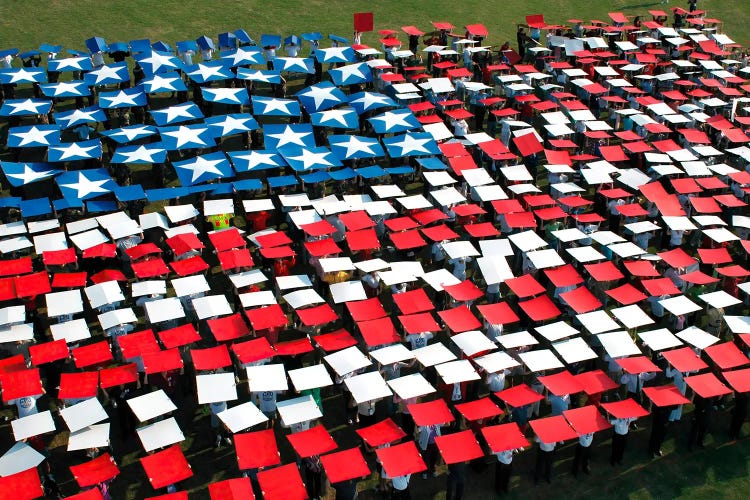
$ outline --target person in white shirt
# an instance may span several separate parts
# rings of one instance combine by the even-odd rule
[[[372,298],[378,296],[380,291],[380,278],[377,273],[373,271],[364,275],[361,279],[364,285],[365,290],[367,298]]]
[[[507,375],[510,374],[510,370],[505,369],[494,373],[489,373],[485,378],[485,382],[491,394],[497,392],[504,390],[505,386],[505,380]]]
[[[429,340],[435,336],[430,332],[422,332],[417,334],[411,334],[406,336],[406,340],[410,343],[412,351],[419,348],[426,346]]]
[[[276,415],[277,391],[261,391],[252,393],[252,399],[261,411],[269,418],[267,428],[273,428]]]
[[[223,427],[218,415],[220,413],[227,410],[227,404],[224,400],[219,402],[214,402],[209,404],[210,418],[210,424],[215,436],[215,447],[217,448],[221,446],[222,438],[226,443],[227,445],[231,445],[232,442],[229,436],[223,436]]]
[[[624,456],[630,424],[636,420],[635,418],[617,418],[609,420],[613,427],[612,448],[611,450],[610,463],[613,467],[615,464],[622,465],[622,460]]]
[[[306,420],[290,425],[290,430],[292,434],[305,431],[310,429],[310,425],[311,421],[310,420]]]
[[[291,43],[285,46],[285,50],[287,54],[288,57],[297,57],[299,52],[300,46],[294,43]]]
[[[544,443],[538,436],[537,438],[538,446],[535,469],[534,476],[534,481],[537,485],[541,475],[544,474],[545,478],[548,483],[551,483],[552,468],[554,459],[554,453],[557,443],[558,442]]]
[[[512,471],[513,454],[523,451],[523,447],[518,449],[511,449],[495,453],[497,460],[495,471],[495,483],[494,485],[496,494],[500,495],[500,494],[509,492],[509,482]]]
[[[267,69],[272,70],[274,69],[274,60],[276,56],[276,46],[266,46],[262,48],[262,53],[267,62]]]
[[[399,476],[391,478],[391,481],[393,489],[393,493],[391,498],[394,500],[407,500],[411,499],[409,489],[409,485],[411,474],[406,474],[408,475]]]
[[[443,248],[443,244],[447,242],[447,240],[442,241],[433,243],[431,250],[431,254],[432,264],[438,266],[442,266],[442,262],[446,259],[446,253]]]
[[[212,59],[214,50],[210,48],[206,48],[201,50],[201,55],[202,59],[204,62],[209,61]]]
[[[669,365],[665,371],[665,376],[672,379],[675,386],[680,392],[684,396],[686,392],[687,384],[685,381],[683,373]],[[669,422],[673,422],[680,421],[682,414],[683,405],[677,405],[671,411],[668,418]]]
[[[422,474],[422,478],[426,480],[428,472],[434,477],[438,476],[435,468],[438,461],[438,449],[435,440],[435,438],[441,435],[441,425],[430,425],[428,426],[420,426],[418,430],[418,444],[425,462],[428,468],[427,472]]]
[[[501,297],[500,286],[500,282],[496,283],[488,284],[486,290],[486,295],[488,304],[494,304],[499,302]]]
[[[40,395],[36,395],[32,396],[26,396],[18,398],[13,400],[9,400],[7,404],[10,405],[15,404],[17,408],[18,412],[18,417],[21,418],[38,413],[38,409],[36,404],[36,400],[42,396]]]
[[[98,68],[103,67],[105,63],[103,55],[103,52],[99,51],[94,53],[91,56],[92,64],[94,68]]]
[[[466,269],[467,267],[466,262],[466,258],[461,257],[461,258],[452,259],[448,260],[448,264],[453,266],[452,274],[458,279],[462,281],[466,279]]]
[[[4,69],[8,69],[12,68],[13,57],[15,56],[8,54],[1,58],[0,59],[0,68]]]
[[[669,249],[673,249],[681,246],[683,239],[685,231],[681,230],[669,230]]]
[[[376,423],[375,410],[376,412],[376,401],[372,401],[362,402],[357,405],[357,421],[360,425],[360,428],[367,427]]]
[[[193,64],[193,61],[192,56],[194,55],[194,51],[192,50],[185,50],[187,51],[178,52],[178,54],[182,60],[185,65],[188,66]]]
[[[458,137],[465,137],[469,132],[469,128],[468,123],[463,119],[455,120],[451,123],[454,129],[454,135]]]
[[[491,341],[495,341],[496,338],[501,336],[503,331],[503,325],[498,323],[499,324],[489,323],[486,319],[484,323],[485,329],[485,334]]]
[[[590,470],[589,463],[591,455],[591,445],[593,441],[593,432],[579,435],[579,440],[575,450],[574,460],[572,466],[572,473],[574,477],[577,477],[579,468],[581,468],[586,475],[590,474]]]

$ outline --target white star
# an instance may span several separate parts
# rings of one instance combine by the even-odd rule
[[[168,78],[164,78],[158,75],[154,75],[154,76],[144,83],[148,84],[152,89],[159,89],[159,91],[163,91],[167,90],[176,91],[176,89],[172,83],[179,79],[176,77]]]
[[[402,148],[401,155],[406,157],[406,154],[415,151],[427,153],[431,153],[424,145],[430,142],[430,138],[420,139],[415,139],[411,134],[407,134],[403,136],[403,140],[399,142],[395,142],[390,145]]]
[[[152,73],[156,73],[163,65],[170,68],[176,68],[177,66],[173,61],[171,56],[164,56],[154,51],[149,57],[141,59],[139,62],[144,63],[151,65]]]
[[[213,173],[220,177],[223,175],[222,171],[215,166],[223,161],[222,159],[212,160],[207,160],[204,158],[199,156],[196,157],[194,162],[186,165],[174,165],[180,168],[192,171],[191,183],[193,183],[205,173]]]
[[[278,166],[278,163],[272,158],[276,155],[273,153],[265,153],[257,151],[251,151],[248,153],[234,155],[235,158],[237,158],[248,161],[248,170],[252,170],[258,166],[263,165]]]
[[[387,96],[367,92],[361,97],[351,101],[351,103],[361,103],[365,111],[375,104],[382,104],[386,105],[390,104]]]
[[[278,149],[288,144],[292,144],[305,147],[307,144],[303,139],[303,138],[311,135],[311,132],[296,132],[287,124],[283,132],[274,134],[266,134],[270,137],[277,139],[278,142],[276,148]]]
[[[92,150],[97,149],[97,146],[82,147],[77,143],[71,143],[66,146],[53,146],[50,148],[61,152],[59,160],[63,160],[68,158],[77,157],[89,157],[88,152]]]
[[[345,46],[340,47],[333,47],[321,50],[324,54],[323,62],[328,62],[332,59],[338,58],[343,59],[347,59],[344,55],[344,51],[346,51],[349,47]]]
[[[77,199],[82,199],[91,193],[105,193],[110,191],[102,186],[109,181],[108,179],[92,181],[85,176],[82,172],[78,172],[78,183],[61,184],[61,187],[77,190]]]
[[[109,107],[113,108],[121,104],[137,106],[135,100],[139,94],[130,95],[123,91],[119,91],[115,96],[109,97],[102,96],[100,99],[105,99],[109,101]]]
[[[20,179],[23,184],[28,184],[37,180],[49,177],[54,173],[54,170],[44,171],[36,171],[30,168],[28,164],[23,165],[24,168],[23,173],[10,174],[6,174],[6,176],[16,179]]]
[[[118,154],[122,155],[124,158],[120,163],[130,163],[138,161],[142,161],[148,163],[154,163],[154,155],[161,151],[157,149],[149,149],[144,145],[140,145],[136,150],[128,152],[119,151]]]
[[[14,103],[6,101],[6,104],[14,109],[10,113],[10,115],[14,115],[23,111],[27,111],[29,112],[39,114],[39,107],[50,104],[46,101],[35,101],[32,99],[26,99],[22,101]]]
[[[291,110],[288,108],[294,101],[290,100],[286,100],[274,98],[271,98],[266,100],[256,100],[256,104],[262,104],[264,107],[262,114],[268,114],[274,110],[278,110],[288,115],[292,114]]]
[[[346,82],[350,76],[354,75],[358,76],[362,78],[366,78],[365,74],[361,70],[364,63],[359,63],[355,64],[346,65],[336,69],[336,71],[340,72],[340,78],[342,82]]]
[[[92,71],[88,73],[96,76],[95,85],[97,85],[101,82],[107,79],[112,78],[119,80],[121,79],[119,72],[124,68],[121,66],[107,66],[105,65],[98,69]]]
[[[190,110],[190,105],[176,105],[157,111],[153,111],[153,113],[160,113],[166,115],[166,123],[172,123],[176,118],[183,117],[190,119],[196,118]]]
[[[260,70],[256,70],[245,74],[245,79],[255,81],[270,83],[271,79],[276,75],[271,75],[263,73],[264,72]]]
[[[302,162],[304,171],[313,166],[319,166],[323,167],[332,166],[334,165],[326,159],[328,152],[314,152],[304,148],[301,155],[295,156],[287,156],[288,159]]]
[[[71,83],[67,82],[60,82],[55,84],[53,96],[58,96],[64,93],[71,92],[78,96],[84,96],[80,88],[80,82],[75,82]]]
[[[395,113],[388,111],[376,117],[369,119],[372,121],[382,121],[385,125],[385,130],[387,131],[398,125],[406,127],[411,127],[412,124],[407,121],[408,114],[404,113]]]
[[[214,98],[214,101],[220,101],[227,102],[227,101],[238,104],[242,103],[239,98],[239,94],[245,89],[241,88],[216,88],[214,89],[204,89],[204,93],[212,94]]]
[[[372,148],[374,144],[369,142],[363,141],[358,138],[354,136],[349,136],[348,142],[344,143],[338,143],[337,146],[342,147],[346,146],[346,158],[351,158],[355,154],[359,152],[363,152],[375,156],[376,154]]]
[[[210,66],[201,64],[197,64],[198,68],[187,75],[193,76],[199,73],[204,81],[207,81],[209,77],[216,75],[217,76],[224,76],[222,72],[225,68],[222,66]]]
[[[119,136],[121,135],[126,137],[128,141],[132,141],[137,138],[141,136],[150,132],[149,127],[141,125],[137,126],[133,126],[128,128],[121,128],[118,132],[110,134],[110,137]]]
[[[231,116],[227,115],[224,119],[220,124],[222,127],[222,136],[226,135],[231,132],[240,131],[252,131],[246,124],[251,118],[247,118],[237,119]]]
[[[58,129],[48,130],[39,130],[36,126],[32,126],[27,132],[14,132],[11,134],[22,139],[21,140],[18,145],[18,147],[36,143],[39,144],[50,145],[49,141],[47,140],[47,136],[58,133]]]
[[[347,127],[348,125],[345,119],[345,116],[351,113],[351,110],[345,109],[335,109],[321,112],[321,117],[320,122],[322,126],[325,122],[336,122],[340,124],[344,127]],[[326,126],[332,126],[327,123],[325,123]]]
[[[82,70],[81,63],[89,58],[84,57],[74,57],[70,58],[63,59],[58,61],[57,71],[62,71],[68,69],[75,69]]]
[[[176,148],[179,148],[184,145],[190,143],[197,143],[204,146],[208,144],[199,136],[205,129],[193,129],[183,126],[179,126],[178,130],[175,131],[161,132],[161,135],[165,135],[173,137],[177,139]]]
[[[24,68],[18,68],[11,76],[10,83],[25,82],[32,82],[36,81],[34,76],[40,74],[40,70],[28,71]]]
[[[67,117],[68,126],[81,122],[89,122],[87,121],[98,122],[92,115],[99,110],[88,111],[84,111],[77,109]]]
[[[319,109],[324,102],[329,101],[336,103],[341,102],[334,94],[337,88],[332,86],[330,87],[310,87],[304,93],[298,94],[309,98],[313,98],[316,109]]]
[[[282,63],[282,68],[275,68],[287,71],[294,71],[307,72],[308,70],[304,58],[294,57],[277,57],[275,59]]]
[[[258,62],[258,58],[259,52],[256,50],[245,50],[242,48],[238,48],[235,52],[231,58],[232,60],[232,66],[236,66],[240,64],[248,62],[253,63]]]

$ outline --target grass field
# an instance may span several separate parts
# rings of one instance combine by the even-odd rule
[[[655,1],[621,0],[602,1],[540,0],[430,0],[426,1],[404,0],[317,0],[257,1],[216,0],[209,2],[187,2],[179,0],[132,0],[101,2],[89,0],[4,0],[1,20],[2,48],[17,46],[22,49],[36,48],[42,42],[62,44],[66,47],[84,49],[83,41],[92,36],[103,36],[109,42],[148,38],[172,43],[179,40],[192,39],[204,34],[214,37],[220,32],[243,28],[256,39],[262,32],[288,35],[311,31],[352,36],[352,13],[371,11],[375,13],[375,29],[398,29],[404,25],[412,24],[424,30],[431,28],[430,21],[449,21],[459,27],[473,23],[484,23],[489,30],[491,43],[500,45],[506,40],[514,41],[515,23],[522,22],[527,14],[544,13],[547,23],[562,23],[571,18],[609,20],[607,12],[622,12],[629,16],[640,15],[649,20],[648,10],[677,6],[685,8],[688,2],[672,0],[667,6]],[[750,37],[746,28],[750,22],[750,5],[748,0],[700,0],[697,6],[725,22],[725,31],[739,43],[748,45]],[[375,34],[365,34],[362,43],[376,43]]]
[[[426,0],[376,0],[317,0],[274,2],[219,0],[198,3],[173,0],[128,0],[101,2],[86,0],[3,0],[0,20],[1,48],[17,47],[23,50],[38,47],[40,43],[57,43],[83,50],[86,37],[103,36],[109,42],[146,38],[170,42],[188,39],[244,28],[257,40],[262,32],[286,35],[312,31],[352,36],[352,12],[375,11],[375,29],[392,28],[413,24],[426,31],[430,21],[449,21],[458,26],[481,22],[490,30],[489,42],[498,46],[506,40],[514,41],[515,23],[523,21],[526,14],[543,13],[548,23],[563,23],[570,17],[607,20],[609,10],[648,17],[647,10],[676,6],[685,7],[688,2],[674,0],[667,5],[629,0],[596,1],[528,0]],[[706,449],[689,453],[684,446],[691,414],[687,413],[682,424],[671,430],[663,458],[651,462],[645,454],[649,425],[632,435],[624,467],[612,470],[608,464],[609,442],[608,432],[597,437],[593,475],[576,480],[569,473],[573,445],[567,445],[558,452],[553,484],[534,486],[530,477],[535,450],[528,450],[518,458],[510,498],[583,498],[588,499],[745,498],[750,487],[750,439],[727,444],[725,434],[727,414],[719,413]],[[181,445],[196,475],[179,486],[191,490],[191,498],[207,498],[206,484],[238,475],[233,446],[213,450],[206,415],[188,403],[177,418],[188,439]],[[143,456],[139,442],[127,442],[114,450],[123,474],[113,485],[113,498],[141,499],[153,495],[137,459]],[[726,22],[725,32],[739,43],[750,44],[750,0],[699,0],[699,7]],[[335,425],[341,421],[342,402],[339,397],[327,398],[324,423],[343,450],[357,442],[351,427]],[[493,474],[492,466],[470,474],[465,499],[490,499]],[[61,472],[58,477],[67,495],[79,491],[67,470],[66,439],[62,432],[53,445],[53,454]],[[413,496],[419,499],[443,499],[445,474],[425,482],[416,476],[412,483]],[[9,448],[10,431],[7,423],[0,426],[2,449]],[[284,439],[279,439],[284,464],[295,459]],[[377,34],[365,34],[362,42],[377,45]],[[371,493],[362,493],[361,499],[381,498]],[[374,487],[374,474],[364,485]],[[76,464],[85,460],[76,456]]]

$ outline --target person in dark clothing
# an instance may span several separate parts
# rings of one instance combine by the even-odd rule
[[[703,448],[705,435],[708,431],[713,411],[713,398],[704,398],[696,395],[694,399],[694,409],[692,423],[688,439],[688,449],[692,451],[693,445],[697,445],[699,448]]]
[[[355,500],[358,494],[357,491],[357,480],[349,480],[335,483],[331,485],[335,492],[335,500]]]
[[[652,423],[651,432],[649,440],[649,447],[648,451],[650,457],[662,456],[661,446],[666,436],[666,430],[670,412],[674,408],[671,406],[667,406],[663,407],[655,407],[652,413]]]
[[[461,500],[463,496],[467,471],[467,462],[460,462],[453,464],[449,464],[448,469],[446,493],[446,500]]]
[[[732,441],[740,438],[740,433],[742,426],[747,418],[750,399],[747,392],[737,392],[735,396],[729,429],[729,437]]]
[[[517,36],[518,52],[522,59],[525,53],[525,45],[527,36],[525,32],[523,27],[519,26],[517,32]]]
[[[307,493],[310,498],[321,498],[323,484],[322,479],[323,479],[322,464],[318,455],[314,455],[303,459],[304,471],[304,482]]]

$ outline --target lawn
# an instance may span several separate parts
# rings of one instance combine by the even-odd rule
[[[588,2],[553,0],[460,1],[436,0],[418,2],[411,0],[350,1],[317,0],[273,2],[217,0],[199,3],[170,0],[131,0],[103,2],[84,0],[28,0],[12,4],[7,0],[0,21],[2,48],[17,47],[23,50],[38,47],[40,43],[57,43],[83,50],[86,37],[103,36],[109,42],[144,38],[169,42],[188,39],[244,28],[257,40],[262,32],[286,35],[312,31],[352,36],[352,12],[375,11],[375,29],[393,28],[411,24],[427,31],[430,21],[449,21],[458,26],[480,22],[489,28],[491,45],[500,45],[507,39],[515,43],[515,26],[526,14],[543,13],[548,23],[563,23],[571,17],[607,20],[607,11],[624,12],[628,16],[642,15],[648,20],[647,10],[678,5],[685,8],[687,2],[672,2],[666,6],[653,2],[642,3],[620,0]],[[683,444],[689,427],[689,412],[679,426],[672,430],[664,449],[666,456],[656,461],[647,460],[645,449],[649,426],[632,436],[624,468],[611,469],[606,459],[609,452],[608,432],[597,437],[593,475],[576,480],[569,474],[573,444],[559,450],[553,485],[533,486],[529,475],[536,449],[528,450],[518,458],[510,498],[560,497],[563,491],[570,498],[744,498],[749,487],[750,440],[729,444],[724,437],[727,417],[722,411],[715,424],[716,438],[709,438],[707,449],[689,453]],[[233,446],[213,450],[206,414],[187,403],[177,418],[187,437],[182,447],[196,475],[179,486],[191,490],[191,498],[207,498],[206,484],[238,475]],[[144,456],[137,441],[123,443],[116,438],[114,451],[123,474],[113,485],[114,498],[142,498],[153,495],[137,459]],[[745,28],[750,22],[750,0],[701,0],[698,6],[726,22],[725,32],[739,43],[750,44],[750,36]],[[343,403],[338,395],[326,398],[324,423],[343,450],[356,444],[355,432],[348,426],[335,427],[341,420]],[[470,473],[466,498],[479,499],[491,498],[492,464],[484,470]],[[59,435],[53,447],[53,457],[66,495],[78,490],[67,470],[64,433]],[[425,482],[416,476],[412,482],[414,498],[444,499],[445,474]],[[282,461],[289,464],[295,457],[282,437]],[[0,426],[4,449],[10,446],[10,424]],[[363,43],[378,45],[375,33],[363,36]],[[376,482],[374,474],[365,484],[372,488]],[[361,494],[362,499],[379,498],[371,494]]]
[[[42,42],[62,44],[66,47],[83,49],[83,40],[92,36],[103,36],[109,42],[146,38],[172,43],[179,40],[192,39],[204,34],[214,37],[220,32],[243,28],[257,39],[261,33],[294,34],[310,31],[352,36],[352,13],[374,11],[376,29],[390,28],[395,29],[411,23],[424,30],[431,28],[430,21],[449,21],[457,26],[481,22],[489,28],[491,44],[501,45],[505,40],[514,41],[515,23],[523,21],[526,14],[543,13],[548,23],[564,23],[571,18],[610,20],[606,12],[617,11],[630,16],[640,15],[649,20],[648,10],[674,6],[686,7],[687,2],[672,2],[665,6],[656,2],[636,2],[629,0],[578,2],[559,0],[462,0],[432,0],[425,2],[410,0],[380,0],[376,2],[364,0],[288,0],[283,2],[218,0],[198,3],[175,0],[129,0],[118,2],[96,2],[89,0],[28,0],[14,3],[16,9],[4,8],[0,21],[3,48],[16,46],[22,49],[36,48]],[[726,23],[726,32],[739,43],[748,44],[750,37],[745,29],[750,21],[750,11],[747,0],[700,0],[698,6]],[[363,43],[376,43],[375,34],[365,34]]]

